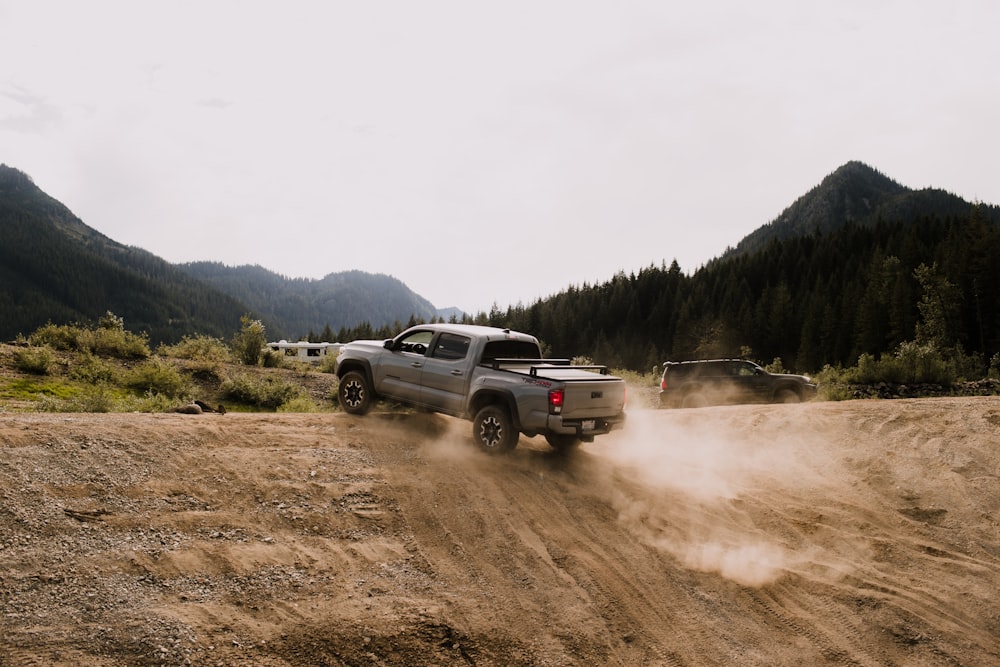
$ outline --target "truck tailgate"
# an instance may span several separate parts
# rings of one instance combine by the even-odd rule
[[[591,373],[591,379],[572,381],[566,381],[564,387],[564,403],[562,413],[563,419],[585,419],[618,415],[624,409],[626,398],[625,382],[616,378],[610,378],[606,380],[594,379]]]

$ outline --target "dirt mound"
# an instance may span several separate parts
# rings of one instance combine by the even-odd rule
[[[670,411],[634,410],[626,428],[565,457],[538,439],[524,439],[511,456],[489,458],[472,449],[468,423],[434,415],[373,414],[363,419],[340,414],[0,414],[0,665],[792,665],[979,665],[1000,663],[1000,529],[1000,398],[986,397],[729,407]]]

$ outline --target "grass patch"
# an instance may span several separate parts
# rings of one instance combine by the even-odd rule
[[[80,388],[60,380],[54,379],[38,380],[31,378],[17,378],[0,385],[0,398],[9,400],[36,401],[43,397],[58,399],[69,399],[80,393]]]

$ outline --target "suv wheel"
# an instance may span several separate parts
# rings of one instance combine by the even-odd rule
[[[358,371],[350,371],[341,378],[338,387],[338,398],[341,405],[348,414],[362,415],[368,412],[372,403],[372,393],[366,376]]]
[[[473,419],[473,438],[478,447],[483,451],[492,454],[505,453],[515,448],[520,434],[515,429],[511,418],[506,409],[495,405],[489,405],[480,409]]]
[[[789,388],[784,388],[777,391],[775,395],[775,401],[779,403],[796,403],[800,402],[800,398],[797,392]]]

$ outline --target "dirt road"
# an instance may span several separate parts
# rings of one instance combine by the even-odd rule
[[[0,665],[716,665],[1000,665],[1000,397],[633,411],[626,429],[560,457],[539,438],[523,440],[511,456],[491,458],[472,450],[466,422],[425,414],[374,414],[361,418],[338,414],[0,414]]]

